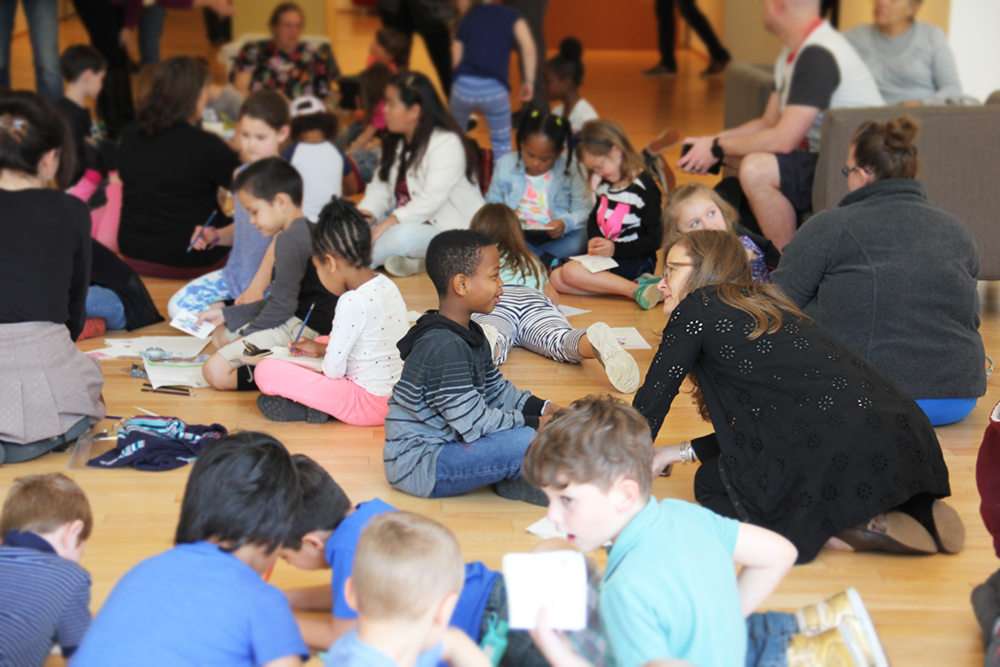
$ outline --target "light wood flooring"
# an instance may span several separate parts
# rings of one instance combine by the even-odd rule
[[[815,562],[795,569],[761,608],[789,611],[854,585],[866,601],[890,657],[896,666],[979,665],[984,655],[968,599],[972,588],[999,567],[980,517],[974,475],[975,458],[991,408],[1000,400],[1000,388],[994,380],[974,413],[959,424],[937,429],[950,471],[954,505],[966,523],[968,537],[965,552],[954,556],[906,557],[822,552]],[[232,429],[265,430],[279,437],[292,451],[306,453],[324,464],[356,502],[378,497],[402,509],[426,513],[454,529],[468,558],[498,569],[504,552],[529,549],[537,540],[524,529],[545,514],[542,509],[501,499],[487,489],[454,499],[422,500],[394,491],[385,481],[381,464],[382,428],[355,428],[332,422],[324,425],[278,424],[267,421],[255,407],[256,394],[222,393],[200,388],[189,398],[140,393],[141,380],[131,379],[124,370],[131,362],[116,360],[103,362],[108,413],[118,415],[139,414],[136,406],[196,423],[220,422]],[[93,577],[93,610],[97,612],[117,580],[140,560],[170,548],[188,469],[165,473],[89,470],[68,471],[87,490],[97,523],[82,563]],[[604,116],[621,121],[638,147],[654,137],[663,126],[672,125],[693,136],[721,129],[724,87],[721,79],[702,81],[697,76],[704,62],[692,53],[681,54],[679,76],[673,80],[645,80],[637,72],[656,61],[653,52],[587,52],[585,95]],[[517,385],[562,404],[587,394],[612,391],[599,365],[592,361],[579,365],[560,364],[516,349],[501,370]],[[654,347],[665,320],[660,310],[645,312],[619,298],[564,297],[564,303],[593,311],[571,320],[579,328],[601,319],[614,326],[635,326]],[[215,53],[205,40],[199,14],[170,10],[163,42],[163,55],[200,54],[214,62]],[[377,21],[341,13],[334,47],[344,72],[360,71]],[[710,431],[681,393],[665,423],[658,444],[671,444]],[[988,353],[1000,357],[1000,297],[995,285],[983,285],[983,333]],[[0,494],[5,494],[13,479],[21,475],[67,469],[68,452],[27,463],[0,467]],[[676,466],[673,476],[655,481],[655,496],[692,499],[693,467]],[[437,303],[426,275],[397,281],[410,309],[421,311]],[[14,41],[14,88],[34,88],[28,41],[24,35]],[[303,573],[279,562],[271,581],[280,588],[328,582],[329,573]],[[162,313],[180,282],[150,280],[146,281]],[[62,22],[61,47],[87,40],[77,19]],[[431,72],[424,50],[415,47],[414,68]],[[652,358],[652,349],[633,352],[644,374]],[[177,333],[163,324],[139,332],[139,336]],[[101,340],[81,342],[84,351],[103,347]]]

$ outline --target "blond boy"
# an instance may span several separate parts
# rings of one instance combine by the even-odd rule
[[[352,575],[346,582],[345,593],[348,602],[358,613],[358,627],[337,641],[330,649],[325,663],[326,667],[429,667],[443,661],[454,667],[489,667],[489,660],[464,633],[448,625],[464,582],[464,562],[460,548],[452,532],[431,519],[407,512],[393,512],[375,517],[364,530],[358,543]]]

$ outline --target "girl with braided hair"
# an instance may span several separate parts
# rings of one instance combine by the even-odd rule
[[[409,329],[404,300],[395,284],[388,278],[371,270],[371,232],[365,219],[351,201],[334,199],[323,208],[312,236],[313,262],[320,280],[326,289],[339,297],[330,335],[312,340],[304,338],[291,345],[294,354],[323,359],[322,374],[291,362],[272,359],[262,361],[256,368],[256,384],[262,393],[258,399],[258,407],[267,418],[276,421],[305,421],[322,424],[332,417],[349,424],[363,426],[382,425],[388,410],[388,399],[401,374],[402,364],[396,343]]]

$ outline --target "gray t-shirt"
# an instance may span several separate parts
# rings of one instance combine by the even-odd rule
[[[861,25],[844,34],[871,71],[882,95],[888,105],[897,105],[913,99],[927,105],[946,104],[950,98],[959,98],[963,92],[953,54],[943,31],[935,26],[916,21],[911,29],[899,36],[886,37],[872,24]]]

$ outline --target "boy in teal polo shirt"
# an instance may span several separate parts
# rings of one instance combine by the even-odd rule
[[[726,518],[691,503],[673,499],[658,502],[651,496],[653,447],[648,425],[638,412],[613,398],[587,397],[556,415],[526,451],[523,473],[527,481],[543,490],[549,498],[548,518],[584,553],[610,542],[608,564],[600,589],[600,619],[619,667],[635,667],[657,659],[680,659],[702,667],[751,665],[824,664],[888,665],[858,593],[852,589],[797,614],[752,613],[775,589],[796,561],[797,551],[790,541],[772,531]],[[566,667],[584,664],[563,636],[540,625],[532,636],[553,666]],[[733,563],[743,567],[737,576]]]

